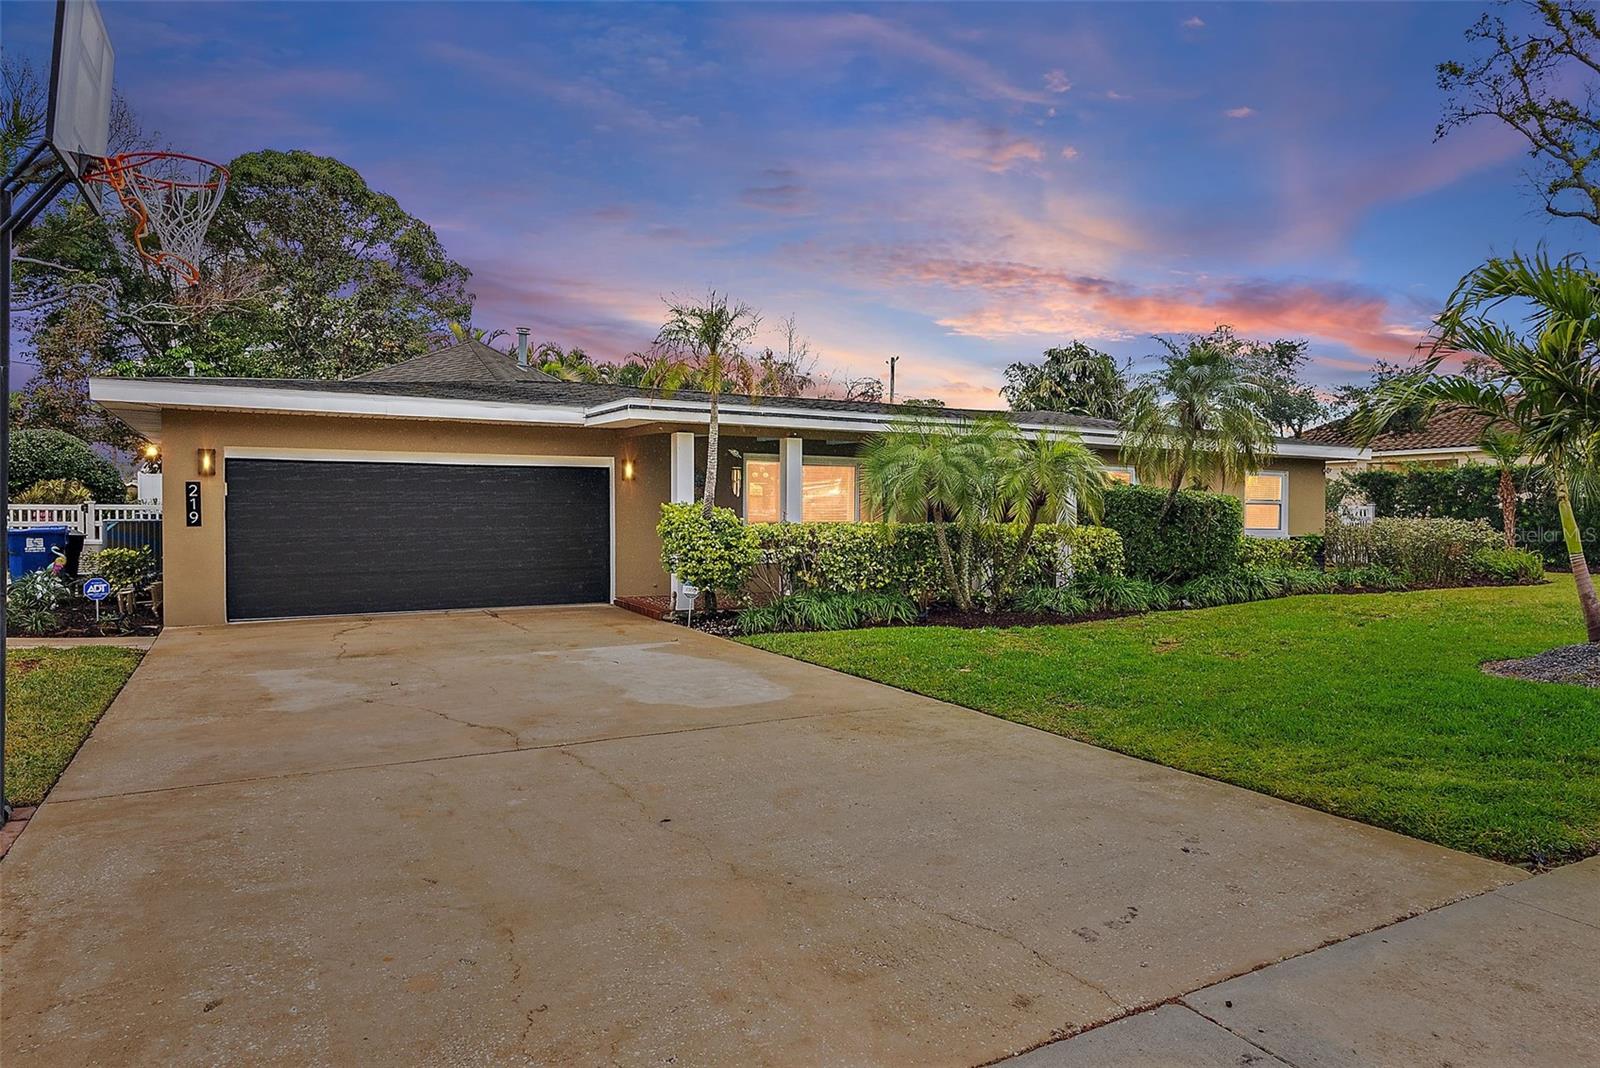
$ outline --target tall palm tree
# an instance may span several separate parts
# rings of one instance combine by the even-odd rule
[[[509,336],[508,331],[501,329],[490,331],[483,328],[472,327],[470,324],[452,320],[447,323],[448,339],[458,343],[474,340],[481,342],[487,345],[503,337]]]
[[[1515,429],[1491,426],[1486,429],[1479,445],[1494,463],[1498,471],[1497,493],[1501,511],[1505,547],[1512,550],[1516,545],[1517,488],[1515,482],[1515,471],[1524,454],[1524,446],[1520,435]]]
[[[998,487],[999,497],[1014,523],[1021,524],[1021,532],[1010,559],[1004,566],[994,588],[994,602],[1003,603],[1026,556],[1037,526],[1042,516],[1066,525],[1075,525],[1080,508],[1096,520],[1100,516],[1106,479],[1104,465],[1074,434],[1053,437],[1041,431],[1035,438],[1026,438],[1010,428],[1001,440]]]
[[[924,418],[903,420],[867,443],[862,452],[862,477],[869,495],[883,503],[885,520],[931,521],[941,566],[952,597],[960,610],[972,610],[971,544],[978,525],[984,520],[995,497],[995,462],[1003,432],[999,424],[987,421],[974,423],[945,419]],[[951,549],[950,526],[954,525],[960,540],[958,550]]]
[[[1144,476],[1168,481],[1169,493],[1160,516],[1164,519],[1186,481],[1208,487],[1240,481],[1260,468],[1272,450],[1271,427],[1263,412],[1267,393],[1225,349],[1198,338],[1183,346],[1158,338],[1167,350],[1161,368],[1128,394],[1121,418],[1124,438],[1121,454]]]
[[[703,510],[708,519],[714,506],[718,468],[720,395],[731,381],[745,387],[753,396],[757,390],[755,369],[744,349],[755,338],[762,317],[752,308],[712,289],[701,302],[667,299],[668,318],[656,337],[657,347],[688,371],[709,395],[708,445]]]
[[[1456,404],[1516,428],[1528,457],[1543,467],[1553,483],[1565,542],[1589,642],[1600,642],[1600,606],[1572,503],[1573,487],[1591,484],[1600,465],[1600,277],[1576,256],[1554,263],[1542,251],[1533,257],[1494,258],[1463,278],[1438,319],[1432,350],[1416,372],[1387,384],[1359,420],[1365,437],[1375,436],[1393,413],[1410,404]],[[1481,379],[1439,372],[1445,358],[1474,353],[1490,358],[1499,370]],[[1525,329],[1520,332],[1491,317],[1509,301],[1526,308]]]

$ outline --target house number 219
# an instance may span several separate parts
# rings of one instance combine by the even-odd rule
[[[185,485],[185,506],[186,512],[185,521],[186,527],[198,527],[202,525],[201,497],[201,483],[197,481],[187,481]]]

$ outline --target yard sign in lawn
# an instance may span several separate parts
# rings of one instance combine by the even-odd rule
[[[197,157],[172,152],[140,152],[109,156],[109,120],[115,56],[95,0],[58,0],[45,134],[0,181],[0,399],[9,398],[12,239],[70,186],[76,185],[86,203],[100,211],[100,191],[107,186],[133,222],[133,237],[140,256],[184,284],[198,282],[196,263],[207,225],[223,194],[228,176],[227,169]],[[9,404],[0,404],[0,494],[6,494],[9,435]],[[4,761],[0,757],[0,823],[9,812],[5,802]],[[0,597],[0,664],[6,652],[4,599]],[[4,749],[4,681],[0,671],[0,754]],[[0,574],[8,573],[4,537],[0,539]]]

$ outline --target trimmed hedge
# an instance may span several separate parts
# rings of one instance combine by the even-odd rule
[[[57,479],[77,481],[88,487],[99,503],[120,503],[127,497],[123,477],[111,462],[93,451],[86,442],[62,431],[50,429],[24,429],[11,434],[7,471],[8,490],[13,496],[38,482]]]
[[[1503,538],[1485,522],[1438,518],[1378,519],[1366,526],[1330,524],[1325,536],[1325,559],[1330,570],[1378,567],[1399,576],[1406,584],[1439,585],[1463,582],[1480,577],[1472,561],[1477,552],[1502,548]]]
[[[1353,489],[1372,503],[1379,518],[1445,518],[1486,521],[1496,531],[1504,530],[1498,497],[1499,469],[1493,465],[1475,464],[1449,468],[1412,467],[1399,470],[1368,470],[1329,480],[1328,496],[1332,505]],[[1547,476],[1537,468],[1518,466],[1513,477],[1519,493],[1516,539],[1520,547],[1541,554],[1546,564],[1564,568],[1568,562],[1555,501]],[[1587,545],[1600,544],[1600,501],[1573,501],[1581,533]]]
[[[833,523],[783,523],[752,526],[760,546],[762,562],[778,571],[767,582],[779,592],[811,590],[829,593],[902,592],[923,606],[949,597],[931,524]],[[1099,574],[1120,575],[1123,569],[1122,541],[1116,532],[1103,527],[1042,525],[1037,527],[1016,581],[1017,587],[1054,584],[1062,547],[1069,548],[1072,571],[1079,575]],[[1009,526],[989,526],[979,532],[975,560],[1009,559],[1020,533]]]
[[[1188,490],[1180,491],[1164,519],[1160,518],[1168,497],[1167,490],[1148,486],[1116,486],[1106,491],[1103,512],[1103,525],[1117,531],[1123,542],[1124,566],[1128,575],[1160,582],[1179,584],[1209,573],[1232,567],[1238,562],[1243,535],[1242,501],[1230,495]]]
[[[1245,537],[1241,542],[1238,559],[1239,564],[1246,567],[1287,568],[1309,568],[1317,566],[1316,556],[1309,544],[1299,539]]]
[[[759,548],[753,531],[736,512],[726,508],[714,508],[708,518],[699,503],[667,503],[662,505],[657,531],[661,541],[662,567],[686,583],[714,596],[717,591],[738,591],[742,588],[759,559]]]

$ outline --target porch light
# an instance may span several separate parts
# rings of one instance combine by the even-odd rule
[[[741,466],[733,466],[730,471],[731,490],[734,497],[738,499],[741,495],[743,470]]]
[[[632,481],[634,478],[634,461],[630,458],[624,460],[623,469],[623,479],[626,481]]]
[[[153,461],[159,458],[160,454],[159,446],[152,442],[147,442],[142,449],[142,456],[145,461]]]
[[[198,473],[202,476],[210,476],[214,474],[216,469],[216,449],[201,448],[197,450],[197,465]]]

